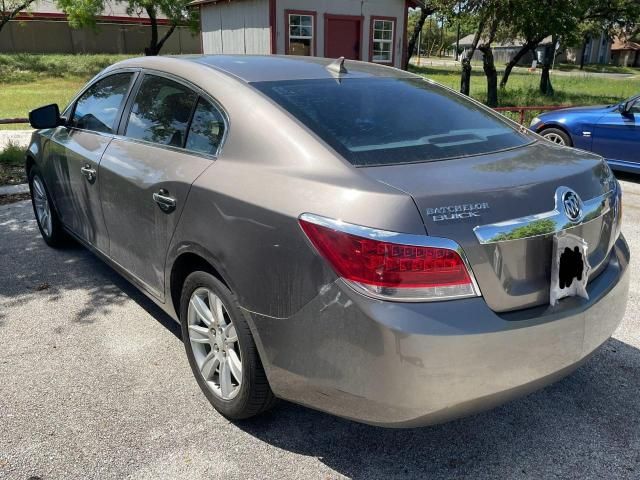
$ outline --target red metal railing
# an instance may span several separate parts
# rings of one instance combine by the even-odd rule
[[[519,114],[518,123],[524,126],[525,122],[526,112],[536,111],[537,112],[549,111],[572,107],[567,105],[565,106],[537,106],[515,107],[499,107],[495,108],[496,111],[501,112],[510,112]]]
[[[7,119],[0,119],[0,125],[3,124],[14,124],[29,123],[29,120],[26,118],[11,118]]]

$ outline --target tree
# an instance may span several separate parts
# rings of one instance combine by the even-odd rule
[[[419,16],[416,18],[414,27],[408,42],[407,53],[403,67],[406,70],[409,66],[409,62],[415,51],[417,42],[420,36],[420,32],[422,31],[427,18],[433,13],[434,13],[435,9],[428,4],[421,7]]]
[[[492,16],[488,29],[487,39],[477,48],[483,53],[483,68],[487,81],[487,98],[486,102],[487,106],[494,108],[498,106],[498,90],[497,75],[492,48],[492,44],[496,35],[500,19],[499,10],[496,10]]]
[[[0,0],[0,31],[8,22],[16,17],[21,12],[29,8],[31,4],[35,2],[35,0]]]
[[[186,25],[195,31],[198,27],[197,14],[196,10],[188,7],[190,0],[114,0],[119,3],[125,3],[127,7],[127,14],[132,15],[146,13],[150,20],[151,34],[149,44],[144,50],[145,55],[158,55],[165,43],[173,33],[179,24]],[[105,0],[57,0],[57,4],[67,15],[72,27],[87,27],[96,28],[96,17],[101,14],[105,7]],[[158,17],[162,13],[169,22],[169,28],[164,35],[159,36]]]
[[[546,45],[543,57],[540,91],[546,94],[554,93],[550,81],[549,71],[551,67],[556,42],[560,41],[566,46],[584,45],[589,34],[597,32],[611,34],[622,28],[630,30],[636,27],[640,22],[640,2],[633,0],[540,0],[533,2],[526,0],[510,0],[512,16],[504,29],[503,38],[523,42],[519,51],[507,65],[500,84],[503,89],[506,85],[513,67],[529,52],[535,52],[544,39],[551,36],[552,42]]]

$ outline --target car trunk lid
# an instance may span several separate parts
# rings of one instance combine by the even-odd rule
[[[565,230],[582,238],[588,243],[588,254],[593,276],[598,274],[609,252],[615,227],[615,213],[607,195],[616,188],[608,166],[599,157],[582,151],[555,146],[538,140],[527,146],[486,155],[423,163],[361,168],[365,173],[412,196],[422,216],[428,235],[453,239],[464,249],[485,300],[494,311],[502,312],[540,305],[549,302],[549,293],[553,236],[550,232],[556,229]],[[556,207],[557,192],[562,186],[575,191],[592,213],[579,224],[554,225],[550,218]],[[512,223],[517,218],[521,223]]]

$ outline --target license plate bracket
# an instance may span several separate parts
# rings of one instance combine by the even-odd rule
[[[550,293],[550,306],[555,306],[560,299],[572,296],[578,296],[587,299],[589,298],[586,288],[591,268],[588,261],[588,243],[583,239],[575,235],[566,233],[561,233],[554,236],[553,241],[553,246]]]

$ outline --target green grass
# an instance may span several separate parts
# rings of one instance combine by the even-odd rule
[[[0,165],[5,166],[23,166],[24,162],[24,149],[10,143],[4,150],[0,151]]]
[[[62,110],[78,90],[92,77],[111,64],[129,57],[120,55],[67,55],[1,54],[0,60],[0,118],[9,118],[26,117],[30,110],[39,106],[51,103],[57,103]],[[1,125],[0,129],[21,129],[28,128],[28,124],[14,124],[10,125]]]
[[[622,66],[593,64],[584,65],[583,72],[602,73],[631,74],[640,74],[640,68]],[[579,65],[573,64],[556,64],[555,68],[561,71],[572,71],[581,72]]]
[[[88,79],[111,64],[129,57],[122,55],[96,54],[92,55],[46,54],[0,54],[0,83],[4,85],[8,83],[23,83],[35,81],[44,78],[67,78],[67,77]]]
[[[24,169],[24,149],[12,144],[10,144],[0,151],[0,185],[25,183],[26,179]]]
[[[506,106],[587,105],[616,103],[635,94],[640,93],[640,76],[622,79],[614,78],[606,78],[582,75],[566,75],[552,74],[552,82],[555,92],[552,96],[543,96],[538,90],[540,78],[539,73],[531,73],[519,70],[514,70],[505,89],[499,91],[499,106]],[[432,67],[424,68],[411,67],[413,71],[444,85],[459,91],[460,79],[460,67]],[[481,68],[474,68],[471,81],[471,96],[481,101],[486,101],[486,78]]]

